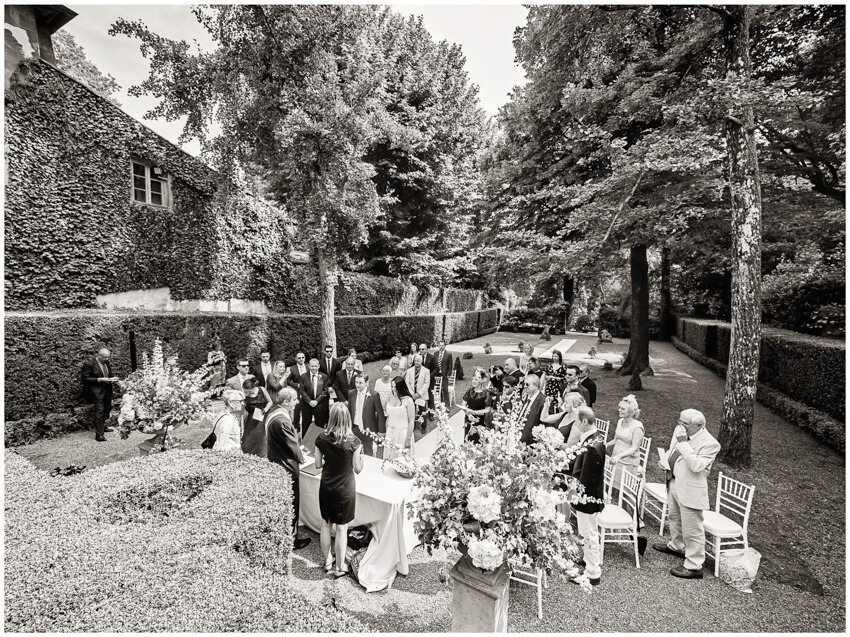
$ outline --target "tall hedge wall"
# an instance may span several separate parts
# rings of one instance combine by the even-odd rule
[[[813,408],[843,422],[846,412],[845,379],[845,342],[811,336],[774,328],[764,328],[761,345],[759,372],[759,382],[785,395],[795,401]],[[731,325],[720,321],[686,318],[677,318],[677,337],[700,354],[721,362],[724,366],[728,364],[731,335]]]
[[[142,352],[151,350],[155,338],[162,338],[167,348],[178,353],[183,367],[193,369],[206,362],[207,353],[217,338],[228,357],[228,375],[236,374],[236,358],[246,356],[257,362],[261,349],[268,347],[274,358],[292,362],[298,350],[316,356],[320,350],[318,317],[302,315],[247,315],[216,313],[123,312],[100,310],[10,313],[5,315],[5,412],[7,444],[30,440],[64,430],[86,426],[85,417],[79,415],[81,405],[79,371],[82,362],[104,344],[112,350],[112,363],[115,374],[123,377],[130,373],[130,336],[132,331],[140,361]],[[374,358],[390,356],[394,348],[413,341],[433,343],[443,336],[443,314],[411,316],[339,316],[336,320],[339,353],[352,346]],[[446,340],[462,340],[493,331],[499,310],[493,309],[446,315]],[[64,422],[73,417],[79,422]]]

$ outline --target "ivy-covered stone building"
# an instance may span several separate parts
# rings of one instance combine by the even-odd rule
[[[50,36],[77,14],[64,7],[53,5],[5,5],[5,293],[7,310],[53,309],[95,307],[98,294],[169,287],[172,299],[246,299],[269,300],[281,294],[290,246],[284,215],[249,191],[244,184],[225,183],[215,171],[144,126],[115,105],[56,67]]]

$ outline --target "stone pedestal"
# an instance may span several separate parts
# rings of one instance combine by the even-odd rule
[[[506,632],[509,596],[509,569],[504,565],[493,571],[484,571],[474,566],[468,556],[464,555],[455,565],[450,573],[453,581],[452,620],[452,632],[458,633],[481,632]]]

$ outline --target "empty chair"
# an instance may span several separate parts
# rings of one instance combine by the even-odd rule
[[[434,388],[432,391],[434,399],[434,404],[441,402],[441,396],[442,384],[443,380],[442,377],[438,377],[435,382]]]
[[[455,391],[456,371],[452,371],[448,378],[448,394],[450,406],[455,404]]]
[[[652,437],[644,437],[641,443],[639,453],[639,465],[643,472],[643,476],[645,476],[647,468],[649,455],[651,447]]]
[[[545,571],[538,568],[524,567],[516,561],[510,561],[511,572],[510,579],[536,588],[538,607],[538,619],[543,619],[542,604],[542,592],[544,588],[548,588],[548,584]]]
[[[610,421],[600,419],[596,418],[595,423],[596,429],[604,434],[604,440],[607,442],[610,425]]]
[[[598,515],[598,525],[600,533],[600,565],[604,558],[604,547],[606,542],[613,543],[625,543],[632,544],[637,568],[640,568],[638,544],[638,523],[639,507],[641,500],[643,481],[628,470],[622,470],[619,488],[618,504],[607,504]]]
[[[664,527],[667,516],[667,490],[666,483],[656,482],[645,482],[644,487],[642,511],[644,515],[648,515],[659,521],[660,525],[659,531],[659,535],[663,536]]]
[[[719,573],[719,558],[722,549],[728,550],[735,547],[748,548],[748,523],[755,486],[747,485],[727,476],[720,472],[718,479],[718,487],[715,510],[704,512],[704,523],[705,533],[714,537],[712,557],[715,563],[714,573],[717,577]]]

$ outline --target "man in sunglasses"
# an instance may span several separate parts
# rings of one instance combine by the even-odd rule
[[[239,359],[237,362],[237,374],[227,380],[227,387],[241,392],[245,380],[250,376],[249,369],[249,363],[247,359]]]

